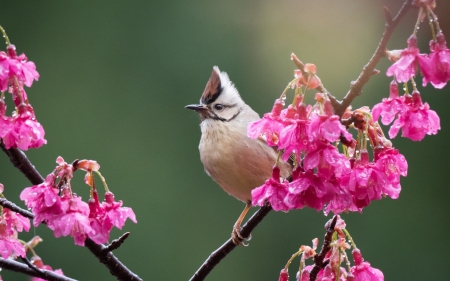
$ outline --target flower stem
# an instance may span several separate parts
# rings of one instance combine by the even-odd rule
[[[417,20],[415,25],[414,28],[413,35],[417,36],[416,35],[417,31],[419,27],[420,22],[420,18],[423,11],[423,9],[424,8],[420,7]]]
[[[0,29],[3,34],[3,36],[5,39],[7,46],[10,46],[11,44],[9,40],[9,38],[6,33],[6,32],[2,26],[0,26]]]
[[[350,241],[351,244],[354,249],[357,249],[356,245],[353,239],[349,233],[344,227],[343,229],[342,229],[345,234]]]

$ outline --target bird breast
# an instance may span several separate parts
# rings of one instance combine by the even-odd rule
[[[251,190],[263,184],[267,179],[271,177],[272,168],[276,161],[277,155],[273,148],[269,147],[265,142],[248,138],[246,133],[247,129],[247,122],[223,122],[207,119],[201,123],[202,135],[199,147],[201,160],[204,166],[205,170],[225,191],[239,200],[246,202],[251,201]],[[285,165],[282,169],[282,176],[287,177],[290,172]]]

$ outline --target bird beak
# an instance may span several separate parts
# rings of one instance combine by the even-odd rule
[[[207,109],[207,107],[205,105],[201,104],[191,104],[193,105],[188,105],[184,107],[188,109],[194,110],[200,113],[206,111]]]

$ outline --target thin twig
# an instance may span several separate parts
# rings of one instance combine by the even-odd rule
[[[197,271],[191,278],[190,281],[199,281],[204,280],[213,268],[224,258],[236,247],[231,238],[230,239],[223,244],[223,245],[213,252]],[[254,229],[272,209],[270,205],[267,204],[259,209],[247,222],[242,228],[241,233],[242,237],[248,237]]]
[[[328,260],[324,261],[326,255],[330,249],[330,245],[334,231],[338,216],[336,215],[335,215],[332,220],[327,222],[326,227],[326,233],[324,239],[324,241],[320,252],[318,255],[314,256],[314,266],[311,270],[310,275],[310,281],[315,281],[318,273],[322,269],[330,262]]]
[[[4,259],[0,257],[0,268],[26,274],[32,276],[41,278],[46,280],[55,281],[77,281],[69,277],[63,276],[51,271],[43,270],[39,269],[37,270],[33,267],[29,267],[29,266],[11,259]]]
[[[107,251],[105,245],[98,245],[90,239],[86,238],[85,245],[97,258],[102,263],[108,268],[111,274],[119,280],[136,281],[142,281],[141,278],[132,272],[115,257],[112,253]],[[23,151],[19,149],[15,148],[6,149],[3,143],[0,143],[2,149],[9,157],[14,166],[20,170],[33,185],[41,184],[44,180],[44,179],[31,163]]]
[[[130,232],[127,232],[125,233],[117,239],[113,240],[109,245],[106,245],[104,250],[107,252],[111,252],[114,250],[118,249],[124,242],[129,236],[130,234]]]
[[[384,58],[387,44],[396,27],[402,18],[408,11],[412,5],[412,0],[406,0],[393,20],[392,17],[386,7],[384,10],[385,17],[387,22],[385,26],[385,30],[379,43],[378,46],[369,62],[364,66],[362,71],[356,81],[352,81],[350,89],[342,101],[338,101],[335,97],[328,93],[328,95],[331,101],[336,115],[341,117],[347,108],[358,95],[360,95],[363,87],[370,79],[374,71],[376,66],[383,56]]]

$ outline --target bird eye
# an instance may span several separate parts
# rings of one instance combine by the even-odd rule
[[[221,104],[216,104],[214,107],[215,109],[220,111],[223,110],[224,106]]]

